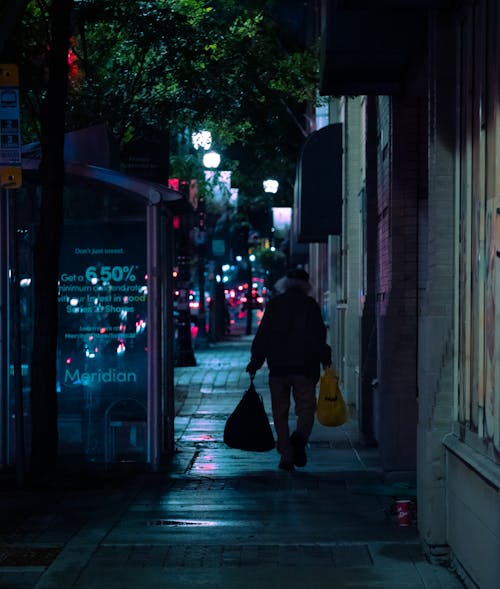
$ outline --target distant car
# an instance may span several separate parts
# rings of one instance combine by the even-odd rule
[[[199,313],[200,303],[199,290],[190,290],[189,295],[189,305],[191,316],[197,317]],[[210,295],[205,291],[205,313],[209,312],[208,311],[211,299]]]
[[[197,316],[199,311],[199,307],[200,305],[198,293],[192,290],[191,290],[188,297],[189,299],[189,304],[190,312],[191,316]]]
[[[251,294],[251,308],[253,309],[264,310],[265,301],[264,296],[260,295],[257,289],[253,288]],[[242,310],[245,311],[247,307],[247,296],[243,295],[240,300],[242,304]]]

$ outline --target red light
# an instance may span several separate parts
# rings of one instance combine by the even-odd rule
[[[78,69],[76,65],[77,57],[71,48],[68,51],[68,58],[67,56],[70,75],[71,76],[73,76],[77,74]]]
[[[68,74],[70,79],[74,80],[79,78],[80,74],[78,66],[78,59],[74,52],[69,48],[67,57],[68,63]]]
[[[168,181],[168,187],[174,190],[178,191],[179,189],[179,178],[169,178]]]
[[[77,89],[78,83],[82,80],[84,76],[84,72],[80,68],[79,60],[76,49],[77,45],[76,40],[73,36],[69,40],[69,46],[67,54],[68,74],[69,79],[73,89]]]
[[[173,228],[177,230],[178,229],[180,228],[180,216],[177,216],[177,215],[173,217]]]
[[[65,364],[71,364],[72,360],[70,357],[68,357],[65,362],[67,363]]]
[[[99,333],[102,334],[106,333],[106,328],[103,327],[99,329]]]

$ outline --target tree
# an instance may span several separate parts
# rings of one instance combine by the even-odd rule
[[[58,264],[63,218],[64,159],[65,114],[68,83],[68,43],[72,0],[53,0],[44,12],[31,3],[32,12],[44,26],[46,49],[43,80],[36,85],[44,88],[39,97],[38,127],[42,146],[42,158],[40,170],[42,188],[39,215],[39,223],[34,250],[34,322],[31,363],[31,472],[38,477],[51,474],[57,466],[58,443],[57,428],[56,366],[58,310]]]
[[[297,152],[304,138],[304,104],[314,99],[318,66],[316,49],[305,49],[285,35],[270,13],[272,2],[257,0],[241,3],[231,0],[170,0],[110,2],[106,0],[89,0],[76,4],[72,19],[73,50],[81,76],[70,89],[67,117],[68,130],[105,122],[123,145],[144,135],[151,128],[169,137],[174,155],[179,137],[185,137],[185,129],[210,128],[218,145],[234,165],[234,178],[241,191],[255,194],[260,188],[263,175],[276,175],[291,201]],[[34,38],[40,28],[36,18],[25,19],[24,35],[35,54],[40,45]],[[38,90],[36,86],[25,94],[27,104],[36,121]],[[35,79],[33,60],[25,73]],[[36,125],[31,124],[29,129],[35,139]]]

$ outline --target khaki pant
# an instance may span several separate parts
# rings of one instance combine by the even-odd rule
[[[295,404],[295,414],[297,418],[296,430],[304,442],[308,441],[314,424],[316,405],[315,382],[302,375],[290,375],[279,377],[269,377],[269,381],[275,430],[277,435],[277,450],[282,455],[282,461],[293,462],[293,450],[289,440],[290,434],[288,421],[292,392]]]

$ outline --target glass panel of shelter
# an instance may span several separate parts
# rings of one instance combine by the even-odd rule
[[[147,317],[146,201],[127,192],[73,180],[65,189],[65,220],[61,253],[59,290],[58,377],[57,387],[58,403],[59,450],[61,455],[75,455],[92,462],[147,461],[147,404],[148,400]],[[36,180],[28,181],[19,192],[17,238],[19,253],[20,296],[21,306],[20,320],[23,345],[22,362],[26,449],[29,453],[29,361],[33,300],[31,251],[37,224],[34,202],[37,194]],[[14,395],[9,392],[8,431],[10,461],[15,462],[15,424]]]

